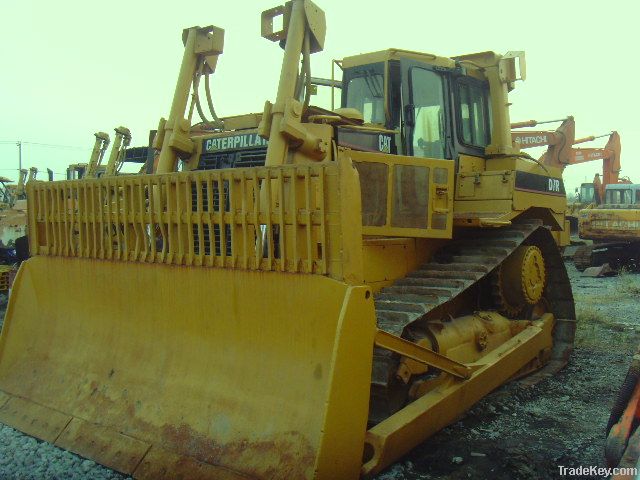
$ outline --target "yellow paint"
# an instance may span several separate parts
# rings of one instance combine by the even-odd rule
[[[269,478],[314,478],[314,468],[320,472],[315,478],[354,478],[357,474],[366,426],[372,345],[375,326],[373,299],[367,287],[353,287],[320,275],[296,275],[294,288],[288,274],[45,256],[39,255],[22,264],[9,305],[0,342],[0,390],[10,395],[24,397],[43,406],[118,431],[140,441],[207,462]],[[71,291],[74,297],[73,310],[63,300]],[[247,292],[251,292],[252,300],[246,301]]]

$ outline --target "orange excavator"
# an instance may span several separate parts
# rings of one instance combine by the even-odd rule
[[[595,140],[595,139],[608,136],[609,138],[605,146],[601,148],[573,148],[571,164],[575,164],[598,160],[602,160],[603,164],[602,169],[602,179],[600,174],[596,174],[592,183],[583,183],[580,188],[578,202],[584,205],[593,204],[600,205],[604,199],[605,186],[613,184],[631,184],[629,177],[620,177],[621,165],[620,159],[621,147],[620,136],[616,131],[612,131],[610,134],[586,137],[575,142],[577,144]]]
[[[575,138],[575,122],[573,116],[563,119],[538,122],[534,120],[519,122],[511,124],[512,129],[526,128],[548,123],[563,122],[555,131],[540,131],[536,130],[512,131],[512,138],[515,145],[522,149],[547,146],[547,151],[538,159],[542,164],[563,169],[567,166],[599,160],[603,160],[602,179],[600,174],[595,175],[593,182],[582,183],[576,196],[576,201],[568,205],[567,218],[572,233],[577,233],[578,227],[578,211],[590,205],[600,205],[604,199],[605,186],[612,184],[627,184],[631,183],[628,177],[620,177],[621,165],[620,161],[621,145],[619,135],[615,130],[608,134]],[[596,140],[596,139],[609,136],[606,146],[600,148],[578,147],[573,146]]]
[[[547,150],[538,160],[532,159],[545,167],[554,167],[562,170],[571,163],[572,147],[575,141],[575,117],[569,116],[563,119],[542,121],[530,120],[511,124],[512,143],[520,149],[526,149],[546,146]],[[571,244],[570,236],[571,222],[567,216],[564,222],[564,227],[562,231],[553,232],[554,239],[559,247],[563,248]],[[531,128],[540,125],[561,122],[560,126],[555,131],[533,130],[518,130],[522,128]]]
[[[611,413],[607,427],[607,437],[605,447],[605,457],[609,468],[616,468],[619,470],[612,476],[612,480],[634,479],[637,475],[631,475],[632,469],[637,466],[640,459],[640,430],[638,426],[640,422],[640,349],[633,356],[631,365],[620,389],[613,407]]]
[[[546,151],[539,160],[544,165],[556,167],[563,169],[568,165],[571,164],[572,146],[575,142],[575,122],[574,117],[569,116],[564,119],[542,121],[530,120],[511,124],[512,131],[511,133],[513,143],[521,149],[525,149],[544,146],[548,147]],[[562,122],[560,126],[554,131],[530,130],[521,131],[518,129],[535,127],[539,125],[558,122]]]

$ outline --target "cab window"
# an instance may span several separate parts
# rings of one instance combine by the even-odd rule
[[[462,143],[473,147],[484,148],[490,141],[490,110],[488,104],[488,100],[487,89],[481,84],[466,79],[457,81],[457,93],[459,106],[458,117],[460,139]]]
[[[411,103],[413,107],[411,113],[413,117],[413,128],[412,143],[414,156],[432,158],[445,158],[445,147],[446,143],[445,132],[444,90],[442,77],[433,71],[415,67],[410,72]]]
[[[581,185],[580,190],[580,201],[588,203],[590,203],[594,201],[594,194],[595,190],[594,185],[591,184],[587,185]]]
[[[606,191],[606,203],[611,204],[629,204],[633,203],[632,191],[629,189],[611,189]]]
[[[384,96],[384,75],[380,72],[365,69],[357,72],[357,75],[349,79],[346,86],[346,101],[344,106],[357,109],[363,114],[364,122],[385,125]]]

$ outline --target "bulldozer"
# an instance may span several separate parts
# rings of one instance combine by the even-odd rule
[[[121,126],[114,129],[115,133],[115,140],[110,152],[106,165],[101,164],[111,141],[109,134],[102,132],[96,132],[94,144],[90,158],[88,163],[69,164],[66,175],[67,180],[90,178],[98,178],[104,176],[114,176],[119,173],[123,165],[127,160],[125,156],[128,147],[131,141],[131,134],[129,128]]]
[[[21,168],[18,185],[6,185],[4,193],[4,208],[0,208],[0,294],[9,290],[18,264],[28,256],[27,227],[27,212],[26,185],[36,180],[38,171],[34,166],[27,170]],[[5,185],[11,181],[2,177],[0,181]]]
[[[126,151],[131,141],[131,135],[130,130],[121,126],[114,129],[115,131],[115,140],[110,153],[108,161],[103,174],[107,176],[114,176],[118,174],[125,162]]]
[[[37,180],[38,169],[30,166],[29,170],[21,169],[18,184],[13,187],[9,195],[10,201],[10,207],[0,211],[0,263],[9,264],[13,264],[25,258],[26,253],[27,213],[26,185]],[[8,282],[2,282],[4,285]]]
[[[322,50],[326,31],[324,12],[310,0],[294,0],[261,13],[262,37],[281,44],[284,53],[275,102],[266,102],[262,113],[213,119],[211,129],[192,128],[195,113],[204,114],[198,90],[203,76],[208,105],[213,103],[208,81],[223,51],[224,31],[215,26],[187,28],[183,33],[184,52],[169,116],[160,121],[154,145],[159,151],[156,173],[28,184],[30,258],[19,267],[0,339],[0,422],[132,476],[144,479],[350,479],[374,477],[419,443],[457,419],[477,401],[512,378],[547,376],[565,365],[572,348],[575,325],[574,302],[567,274],[551,232],[561,229],[566,201],[561,171],[532,161],[511,144],[508,94],[526,74],[524,52],[467,54],[450,58],[394,48],[343,58],[341,106],[334,111],[311,106],[311,55]]]

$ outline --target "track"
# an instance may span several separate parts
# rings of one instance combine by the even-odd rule
[[[640,271],[640,242],[607,242],[605,243],[595,243],[592,245],[584,245],[578,248],[573,256],[574,264],[579,271],[583,271],[587,268],[593,266],[600,266],[606,263],[614,270],[618,270],[622,268],[632,271]]]
[[[591,266],[592,261],[592,257],[593,245],[581,245],[575,252],[573,256],[573,261],[575,266],[578,271],[583,271],[587,268]]]
[[[390,286],[382,289],[375,297],[376,315],[379,328],[393,334],[415,341],[422,338],[420,324],[428,319],[460,316],[461,304],[466,307],[469,313],[480,306],[480,302],[486,302],[487,292],[485,279],[519,246],[527,244],[539,246],[544,256],[547,272],[547,284],[544,295],[549,310],[556,318],[555,345],[551,360],[544,370],[545,375],[563,367],[570,352],[575,328],[575,312],[570,282],[559,251],[549,231],[538,221],[529,221],[498,229],[461,231],[428,262]],[[370,419],[374,424],[403,406],[408,388],[395,379],[398,357],[385,350],[375,349],[372,379]],[[461,298],[474,288],[478,290],[473,297]]]

